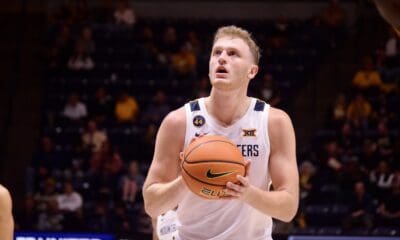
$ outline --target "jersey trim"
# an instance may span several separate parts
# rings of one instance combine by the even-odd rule
[[[191,101],[190,104],[190,108],[191,112],[198,111],[200,110],[200,106],[198,100],[194,100],[196,101]]]
[[[265,106],[266,104],[265,102],[258,99],[257,100],[254,107],[254,111],[264,111]]]

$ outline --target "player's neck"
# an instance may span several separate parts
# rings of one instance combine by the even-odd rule
[[[243,116],[246,112],[250,104],[251,100],[246,94],[239,90],[237,91],[226,92],[213,89],[209,97],[205,99],[205,103],[208,113],[213,117],[223,126],[229,126],[233,124]]]

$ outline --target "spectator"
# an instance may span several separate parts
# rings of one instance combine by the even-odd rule
[[[62,6],[60,8],[60,12],[57,17],[60,21],[72,26],[78,25],[84,23],[86,23],[89,19],[89,8],[87,0],[81,0],[79,1],[69,1],[63,2]]]
[[[159,45],[159,57],[158,55],[159,62],[164,64],[167,63],[173,53],[175,53],[179,51],[180,46],[178,42],[178,39],[175,28],[171,26],[169,26],[164,29],[164,31],[161,43],[157,44]]]
[[[300,174],[299,178],[300,182],[300,198],[304,201],[309,198],[310,193],[314,192],[313,191],[315,178],[316,170],[315,166],[310,162],[309,161],[305,161],[300,165],[299,170]]]
[[[368,56],[367,56],[362,59],[362,68],[356,72],[356,73],[352,81],[353,86],[357,89],[360,90],[364,90],[364,91],[372,89],[377,89],[381,88],[382,84],[381,76],[380,76],[379,72],[375,69],[374,64],[372,57]]]
[[[276,49],[280,49],[285,47],[288,43],[288,32],[289,34],[290,25],[287,17],[283,15],[281,15],[276,19],[274,20],[272,33],[271,33],[269,38],[267,40],[267,45],[269,48]]]
[[[63,222],[64,218],[63,214],[59,211],[56,199],[53,198],[53,199],[49,201],[49,208],[47,209],[39,215],[37,229],[41,231],[62,231],[63,229]]]
[[[210,92],[210,82],[208,78],[209,77],[203,77],[199,80],[201,81],[196,82],[196,86],[194,89],[194,98],[199,98],[208,96]]]
[[[57,196],[56,191],[56,183],[54,179],[53,178],[49,178],[43,182],[40,190],[34,196],[34,198],[36,205],[37,210],[40,212],[46,211],[49,207],[51,201],[55,200],[56,196]]]
[[[390,158],[392,155],[394,151],[393,152],[394,141],[390,135],[387,126],[384,121],[380,121],[377,126],[377,136],[376,141],[379,154],[384,157]]]
[[[324,24],[330,28],[333,29],[343,28],[345,23],[346,17],[346,13],[344,9],[339,5],[338,0],[331,0],[331,1],[328,7],[324,9],[321,13],[321,18]]]
[[[96,202],[98,203],[95,203],[94,209],[92,213],[88,218],[87,227],[87,229],[91,231],[102,232],[106,232],[111,230],[110,224],[108,218],[109,220],[109,214],[106,207],[104,203],[100,202]]]
[[[197,63],[197,59],[195,54],[190,43],[186,42],[180,47],[180,52],[178,52],[173,54],[171,58],[172,68],[176,76],[181,78],[186,77],[190,77],[194,75],[196,70]]]
[[[348,107],[347,112],[347,117],[351,122],[351,123],[357,127],[359,127],[367,121],[370,116],[372,112],[371,106],[369,102],[366,100],[362,94],[358,94],[355,98],[355,99],[351,101]]]
[[[86,105],[82,102],[80,101],[79,96],[77,93],[73,93],[68,97],[68,101],[66,104],[63,112],[63,116],[64,116],[70,120],[75,121],[77,121],[87,116],[87,110]]]
[[[342,41],[345,35],[346,12],[345,11],[340,5],[337,0],[331,0],[331,1],[328,7],[324,9],[321,13],[321,19],[323,24],[326,29],[327,27],[327,32],[330,42],[330,47],[335,48],[338,42],[338,41]]]
[[[104,87],[100,87],[96,89],[95,96],[94,100],[89,107],[90,113],[94,120],[99,123],[106,123],[110,116],[111,116],[113,104],[112,103],[112,99],[110,95],[109,95]]]
[[[331,140],[324,145],[322,156],[320,156],[321,160],[321,166],[320,164],[321,172],[321,177],[326,179],[329,180],[336,179],[338,175],[338,174],[342,169],[343,165],[340,159],[341,150],[340,149],[337,142],[333,140]]]
[[[136,121],[139,115],[139,106],[135,98],[124,91],[119,97],[116,103],[115,108],[115,116],[118,122],[121,123],[127,123]]]
[[[68,168],[68,169],[64,171],[64,174],[65,180],[70,182],[74,185],[72,186],[80,186],[84,187],[86,183],[86,173],[83,168],[83,166],[85,159],[79,158],[75,158],[71,160],[72,164],[71,168]]]
[[[377,51],[377,59],[378,63],[377,64],[381,73],[382,73],[384,81],[392,83],[398,81],[400,77],[400,42],[396,33],[393,28],[389,28],[389,35],[386,40],[385,46]]]
[[[26,231],[30,231],[35,230],[36,225],[38,218],[38,213],[36,208],[35,207],[35,202],[33,197],[31,194],[27,194],[25,197],[24,201],[24,205],[21,211],[17,211],[15,229],[20,231],[22,230]]]
[[[86,53],[90,55],[91,55],[95,52],[96,46],[95,48],[95,43],[93,39],[92,29],[90,27],[86,26],[81,30],[81,33],[77,40],[76,45],[80,48]]]
[[[151,237],[153,231],[152,226],[152,221],[151,219],[145,211],[143,205],[141,205],[138,210],[136,225],[137,229],[137,235],[140,236],[140,239],[147,239]]]
[[[101,148],[102,144],[107,140],[107,136],[105,132],[97,129],[97,123],[93,120],[89,120],[87,124],[87,126],[86,130],[82,135],[81,137],[82,141],[82,145],[83,149],[89,152],[98,152]]]
[[[117,203],[112,214],[110,224],[111,222],[112,227],[111,227],[113,232],[117,234],[117,236],[124,237],[129,236],[133,236],[134,232],[133,231],[133,227],[132,222],[131,222],[125,206],[123,203]]]
[[[142,153],[142,158],[150,162],[153,156],[153,153],[155,145],[155,138],[157,133],[158,127],[155,123],[151,123],[147,125],[146,128],[144,135],[142,139],[141,147],[142,150],[141,155]]]
[[[273,76],[269,73],[265,73],[263,77],[263,80],[261,88],[260,87],[261,95],[262,99],[269,103],[272,106],[276,106],[280,103],[282,99],[278,88],[275,83]]]
[[[395,177],[394,173],[391,170],[389,165],[387,161],[383,160],[381,160],[376,168],[370,172],[369,178],[374,188],[374,195],[378,197],[380,199],[382,199],[386,197],[390,191],[390,187],[391,187]]]
[[[385,54],[386,58],[392,58],[394,59],[392,60],[398,62],[400,55],[400,46],[399,48],[400,43],[396,34],[393,29],[390,28],[389,35],[385,45]],[[387,63],[387,64],[392,65],[391,63]],[[385,59],[387,60],[389,59]]]
[[[92,157],[91,158],[91,171],[96,173],[101,172],[105,172],[109,174],[114,175],[118,173],[122,170],[123,164],[122,159],[119,153],[112,146],[109,141],[104,141],[100,150],[100,151],[93,153]]]
[[[390,106],[389,102],[388,101],[388,95],[384,93],[380,93],[374,100],[375,101],[374,108],[374,113],[373,117],[375,121],[382,122],[386,124],[391,124],[394,119],[396,118],[395,109],[391,109],[392,107],[396,108],[396,106]]]
[[[47,136],[43,136],[41,140],[41,148],[38,153],[35,154],[31,165],[35,176],[39,182],[51,176],[55,171],[59,172],[63,170],[68,166],[67,159],[61,154],[57,153],[54,149],[54,144],[51,138]]]
[[[141,38],[142,44],[144,48],[146,55],[146,59],[148,59],[150,63],[156,64],[156,63],[158,52],[157,43],[156,45],[155,40],[154,33],[151,27],[147,26],[145,26],[142,31],[141,34]]]
[[[377,164],[379,157],[380,157],[377,151],[377,147],[375,142],[370,139],[364,139],[363,143],[362,144],[361,154],[360,158],[362,162],[362,165],[366,167],[369,170],[371,170],[375,168]]]
[[[367,193],[365,189],[365,184],[360,181],[354,184],[354,191],[348,200],[348,202],[350,205],[350,213],[344,220],[343,224],[344,230],[350,230],[359,227],[369,229],[372,227],[373,222],[373,218],[371,212],[373,206],[371,197]]]
[[[93,69],[95,65],[95,64],[89,52],[84,48],[88,47],[82,44],[83,43],[79,43],[75,45],[75,50],[72,56],[69,58],[68,63],[68,67],[70,70],[77,71],[88,71]]]
[[[135,202],[137,194],[141,189],[143,185],[145,177],[140,173],[139,163],[138,162],[134,160],[129,163],[128,170],[127,174],[121,177],[120,183],[122,191],[122,200],[125,202]]]
[[[67,63],[70,56],[71,55],[74,48],[73,42],[71,34],[71,30],[69,26],[67,24],[63,24],[60,28],[60,31],[58,32],[54,42],[54,45],[50,51],[50,55],[51,61],[55,61],[49,66],[53,67],[57,67],[66,66]]]
[[[345,122],[342,126],[340,131],[340,135],[338,139],[338,142],[339,146],[342,150],[344,152],[347,154],[351,154],[355,151],[356,145],[359,139],[356,136],[350,123],[349,122]]]
[[[198,37],[198,33],[194,30],[189,30],[189,32],[187,34],[187,40],[190,44],[192,48],[195,55],[198,56],[201,54],[202,50],[202,43],[199,39]]]
[[[81,195],[77,192],[75,190],[73,186],[70,182],[66,182],[65,184],[64,182],[64,192],[57,197],[58,209],[62,211],[69,212],[76,212],[80,210],[83,204],[83,201]]]
[[[164,91],[159,89],[153,97],[152,102],[146,109],[146,110],[143,115],[143,118],[146,123],[155,123],[155,124],[159,125],[164,117],[168,114],[171,109],[171,107],[168,103],[167,101],[167,97]]]
[[[129,2],[125,0],[120,0],[117,2],[117,6],[115,11],[114,14],[115,21],[117,25],[131,27],[135,24],[136,20],[136,18],[135,14],[133,10],[130,6]]]
[[[337,97],[333,105],[332,112],[332,116],[334,123],[341,123],[346,119],[347,107],[347,103],[345,94],[341,93],[337,96]]]
[[[56,199],[58,204],[59,209],[63,214],[64,222],[63,226],[65,230],[82,230],[82,225],[81,225],[84,221],[82,218],[82,211],[81,211],[83,204],[83,200],[81,194],[75,191],[74,187],[71,182],[67,181],[64,184],[64,192],[58,195]]]
[[[391,190],[380,202],[377,212],[378,214],[378,219],[377,223],[382,226],[391,226],[396,227],[400,226],[400,178],[399,178],[392,182]]]

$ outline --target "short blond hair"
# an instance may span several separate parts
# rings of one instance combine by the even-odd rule
[[[252,39],[251,33],[244,29],[236,26],[235,25],[231,25],[229,26],[224,26],[219,28],[215,34],[213,44],[220,38],[228,36],[231,37],[236,37],[241,39],[248,45],[253,56],[254,62],[258,65],[261,56],[259,47],[258,46],[253,38]]]

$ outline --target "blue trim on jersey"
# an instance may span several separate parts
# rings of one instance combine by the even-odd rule
[[[266,103],[264,102],[265,101],[257,100],[255,105],[254,107],[254,111],[264,111],[264,110]]]
[[[199,111],[200,110],[200,106],[198,100],[196,100],[191,102],[190,101],[190,106],[191,112],[195,111]]]

